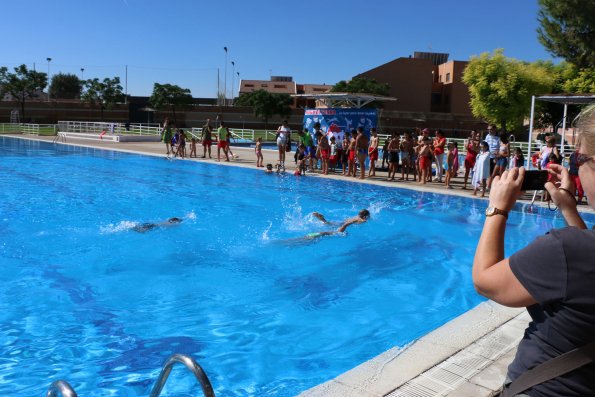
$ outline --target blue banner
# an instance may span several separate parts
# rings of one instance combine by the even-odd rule
[[[377,126],[377,109],[371,109],[337,108],[318,108],[316,109],[305,109],[303,124],[303,128],[306,128],[312,135],[315,131],[314,126],[317,122],[320,123],[322,131],[329,137],[334,135],[336,138],[343,136],[345,132],[349,132],[362,126],[366,135],[370,136],[370,129]]]

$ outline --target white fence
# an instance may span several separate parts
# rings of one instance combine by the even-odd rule
[[[60,132],[66,132],[84,134],[103,134],[101,133],[110,134],[133,135],[160,135],[161,129],[159,126],[148,125],[144,124],[132,124],[128,125],[121,123],[95,122],[63,121],[58,121],[58,127]]]
[[[57,131],[57,126],[53,124],[29,124],[7,123],[2,123],[0,126],[0,133],[5,133],[7,132],[40,135],[55,135]]]

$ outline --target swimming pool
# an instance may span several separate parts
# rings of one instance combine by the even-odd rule
[[[206,370],[218,396],[291,396],[333,377],[394,346],[403,346],[481,302],[470,281],[471,260],[482,224],[485,201],[315,178],[267,175],[260,171],[135,155],[1,137],[0,146],[0,256],[2,268],[0,289],[0,342],[4,350],[0,363],[0,393],[4,395],[42,395],[53,380],[66,378],[81,396],[147,396],[167,356],[176,352],[192,355]],[[509,219],[507,253],[562,221],[541,210],[534,214],[514,212]],[[350,228],[346,236],[334,236],[298,245],[293,238],[328,229],[308,214],[320,210],[331,220],[341,221],[361,208],[371,209],[371,221]],[[199,389],[188,372],[176,368],[162,395],[195,396]],[[135,224],[163,220],[175,216],[184,218],[181,225],[139,233],[130,230]]]

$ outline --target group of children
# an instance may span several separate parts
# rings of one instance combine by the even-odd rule
[[[446,188],[452,189],[453,178],[458,175],[460,166],[458,142],[448,142],[443,132],[439,130],[435,132],[435,137],[430,137],[428,128],[414,133],[406,132],[401,136],[394,131],[381,148],[382,156],[381,169],[388,167],[388,181],[395,181],[400,167],[400,181],[413,181],[422,184],[432,181],[445,184]],[[356,177],[359,169],[362,180],[365,172],[366,163],[369,159],[369,177],[375,176],[376,163],[379,159],[379,140],[376,130],[372,128],[369,140],[362,132],[355,131],[345,133],[338,143],[336,135],[329,136],[321,131],[316,131],[313,139],[308,130],[299,132],[298,146],[294,157],[296,165],[295,175],[300,175],[320,169],[322,173],[336,172],[339,167],[343,175]],[[490,157],[489,144],[478,140],[466,145],[468,151],[464,166],[470,168],[474,196],[481,190],[482,197],[485,196],[487,185],[497,162]],[[257,167],[263,167],[262,138],[257,138],[255,150]],[[521,149],[517,148],[511,160],[516,167],[524,164],[524,158]],[[273,164],[267,164],[269,171],[273,173]],[[282,167],[277,167],[277,171],[283,171]],[[507,162],[502,168],[506,168]]]

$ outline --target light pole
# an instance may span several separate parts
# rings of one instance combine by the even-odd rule
[[[240,78],[240,72],[236,72],[236,73],[238,77],[238,84],[239,86],[241,81]],[[240,85],[238,88],[238,97],[240,94]]]
[[[233,61],[231,61],[232,67],[232,79],[231,96],[231,103],[233,106],[234,96],[234,88],[235,70],[235,62]]]
[[[84,68],[80,68],[81,74],[80,93],[78,94],[82,93],[83,86],[84,82]],[[80,95],[80,99],[82,103],[82,95]]]
[[[52,60],[52,58],[48,57],[46,59],[48,63],[48,100],[46,101],[50,102],[50,63]]]
[[[224,106],[227,106],[227,94],[226,87],[227,69],[227,60],[228,48],[226,47],[224,47],[225,55],[225,59],[224,78]]]

